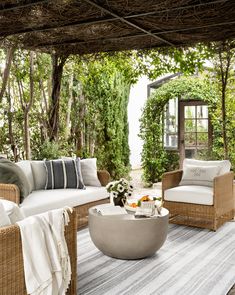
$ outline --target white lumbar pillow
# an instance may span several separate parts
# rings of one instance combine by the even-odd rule
[[[187,165],[204,166],[219,166],[221,168],[219,172],[219,175],[221,175],[229,172],[231,167],[231,164],[229,160],[210,161],[199,160],[191,159],[190,159],[184,159],[183,164],[183,171]]]
[[[10,219],[7,214],[1,201],[0,204],[0,227],[2,227],[10,225],[11,223]]]
[[[87,186],[93,186],[100,187],[101,185],[97,175],[97,164],[96,166],[97,159],[95,158],[89,158],[85,159],[82,159],[81,162],[81,170],[84,183]]]
[[[183,170],[183,175],[181,180],[179,184],[180,186],[195,185],[211,187],[213,186],[213,181],[215,177],[219,175],[221,168],[222,167],[216,166],[201,166],[187,165]]]
[[[20,207],[15,203],[11,201],[5,200],[1,200],[1,204],[3,205],[4,209],[10,220],[10,223],[13,224],[14,224],[19,221],[24,219],[25,217],[25,216]]]

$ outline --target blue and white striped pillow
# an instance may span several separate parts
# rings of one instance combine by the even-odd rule
[[[85,187],[82,176],[81,171],[80,157],[75,159],[64,160],[58,159],[60,160],[48,160],[44,161],[45,169],[46,167],[47,179],[45,189],[59,189],[70,188],[85,189]]]

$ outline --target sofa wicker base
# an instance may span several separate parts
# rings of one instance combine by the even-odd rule
[[[216,212],[214,206],[208,206],[188,203],[176,202],[165,201],[164,202],[164,207],[168,209],[170,213],[170,217],[169,222],[171,223],[197,227],[210,229],[215,231],[222,225],[226,222],[232,220],[234,217],[234,210],[232,209],[226,213],[220,212]]]
[[[1,228],[0,231],[0,295],[7,295],[5,294],[14,295],[25,295],[27,294],[25,285],[23,260],[21,239],[20,230],[17,225],[13,225]],[[77,242],[76,244],[77,232],[76,217],[75,212],[70,215],[70,221],[69,225],[65,227],[65,237],[67,242],[70,258],[72,271],[72,275],[70,285],[68,291],[65,293],[68,295],[73,295],[77,294],[76,286],[77,274]]]
[[[72,208],[75,210],[77,219],[77,230],[81,229],[88,225],[88,212],[89,208],[90,208],[97,205],[108,203],[110,202],[108,197],[107,199],[104,199],[88,203]]]

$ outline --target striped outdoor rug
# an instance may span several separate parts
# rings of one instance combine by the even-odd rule
[[[161,249],[152,257],[139,260],[130,261],[114,259],[104,255],[94,246],[90,239],[88,228],[78,232],[78,294],[115,295],[138,295],[136,294],[147,295],[153,294],[159,295],[226,295],[235,282],[235,222],[228,222],[216,232],[200,229],[175,225],[170,225],[167,240]]]

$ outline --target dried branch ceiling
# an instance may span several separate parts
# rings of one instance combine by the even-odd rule
[[[190,45],[200,42],[207,42],[235,38],[235,0],[214,0],[209,1],[193,0],[106,0],[36,0],[32,1],[26,0],[9,0],[0,2],[0,37],[3,43],[10,43],[14,42],[28,49],[39,49],[46,52],[56,52],[64,54],[81,54],[105,51],[150,48],[166,46],[181,46]]]

